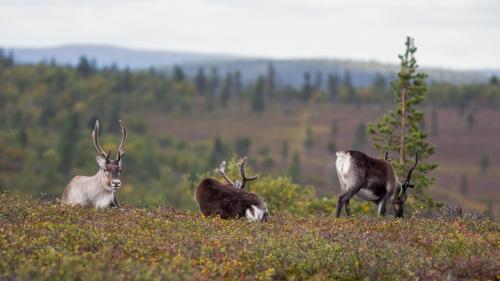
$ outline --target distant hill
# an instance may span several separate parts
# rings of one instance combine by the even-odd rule
[[[59,64],[69,64],[74,65],[78,63],[79,58],[83,55],[95,61],[98,66],[108,66],[114,64],[120,67],[128,67],[134,69],[148,68],[152,66],[163,66],[193,62],[198,62],[208,60],[222,60],[230,58],[230,56],[213,54],[201,54],[185,52],[163,51],[139,50],[103,45],[68,45],[64,46],[51,48],[5,48],[7,52],[12,52],[16,61],[20,63],[35,63],[43,61],[49,62],[53,59]]]
[[[12,52],[16,61],[22,63],[35,63],[43,61],[50,62],[53,58],[57,64],[67,64],[76,65],[82,54],[95,61],[99,67],[114,64],[121,68],[126,67],[134,69],[142,69],[152,67],[157,67],[169,72],[175,64],[181,65],[188,75],[193,76],[201,66],[207,75],[211,68],[217,67],[219,75],[224,76],[227,72],[240,70],[244,82],[254,81],[258,76],[266,73],[269,62],[273,62],[277,75],[277,83],[301,86],[305,72],[310,72],[312,81],[319,72],[322,77],[323,85],[326,85],[327,75],[331,73],[343,76],[348,71],[356,87],[370,85],[378,72],[388,79],[392,79],[396,75],[398,66],[371,61],[362,61],[331,59],[295,59],[277,60],[266,58],[249,58],[219,54],[208,54],[184,52],[140,50],[101,45],[69,45],[61,47],[45,48],[6,48],[7,52]],[[445,81],[457,84],[466,83],[484,82],[488,81],[492,74],[499,74],[500,70],[459,71],[447,69],[430,68],[422,70],[429,73],[432,81]]]
[[[203,67],[207,75],[210,71],[210,69],[216,67],[221,75],[238,70],[242,73],[243,81],[247,82],[254,81],[258,76],[266,74],[270,61],[272,63],[276,73],[276,79],[279,84],[290,84],[297,87],[303,84],[305,72],[310,72],[312,84],[317,79],[316,76],[321,75],[322,87],[326,87],[327,80],[329,74],[333,74],[337,75],[342,79],[348,71],[353,83],[357,87],[370,85],[378,73],[384,76],[387,80],[391,80],[396,76],[399,69],[399,65],[384,64],[373,61],[361,61],[330,59],[298,59],[276,60],[254,59],[228,59],[223,61],[215,61],[193,62],[182,64],[183,68],[189,76],[195,75],[199,67]],[[488,81],[494,71],[459,71],[435,68],[421,69],[430,75],[431,81],[444,81],[456,84],[481,83]],[[166,70],[171,71],[171,67],[167,67]]]

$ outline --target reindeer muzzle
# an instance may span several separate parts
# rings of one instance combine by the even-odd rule
[[[118,190],[121,186],[121,180],[117,179],[113,179],[112,181],[111,179],[111,186],[114,190]]]

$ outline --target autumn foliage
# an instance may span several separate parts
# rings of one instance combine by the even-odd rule
[[[0,280],[89,280],[261,280],[304,279],[325,280],[340,279],[355,280],[366,278],[391,280],[426,279],[498,279],[500,275],[500,226],[498,222],[476,218],[468,215],[402,219],[367,217],[336,219],[330,216],[301,216],[272,211],[269,223],[249,223],[243,220],[222,220],[218,218],[203,218],[193,212],[181,211],[167,207],[140,208],[127,205],[122,209],[102,210],[78,207],[62,207],[56,202],[46,202],[0,193]]]

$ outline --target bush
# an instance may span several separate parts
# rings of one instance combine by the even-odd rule
[[[275,210],[286,211],[297,214],[302,214],[306,212],[315,198],[315,192],[313,186],[301,186],[292,182],[292,181],[289,177],[264,177],[253,183],[250,188],[250,191],[257,193],[265,200],[268,205],[268,208],[271,212]]]

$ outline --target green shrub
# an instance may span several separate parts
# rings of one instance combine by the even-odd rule
[[[301,186],[292,182],[292,180],[288,177],[281,177],[264,177],[251,184],[250,191],[254,192],[263,197],[268,205],[268,209],[272,210],[288,211],[294,213],[305,213],[315,198],[315,192],[313,186]]]

